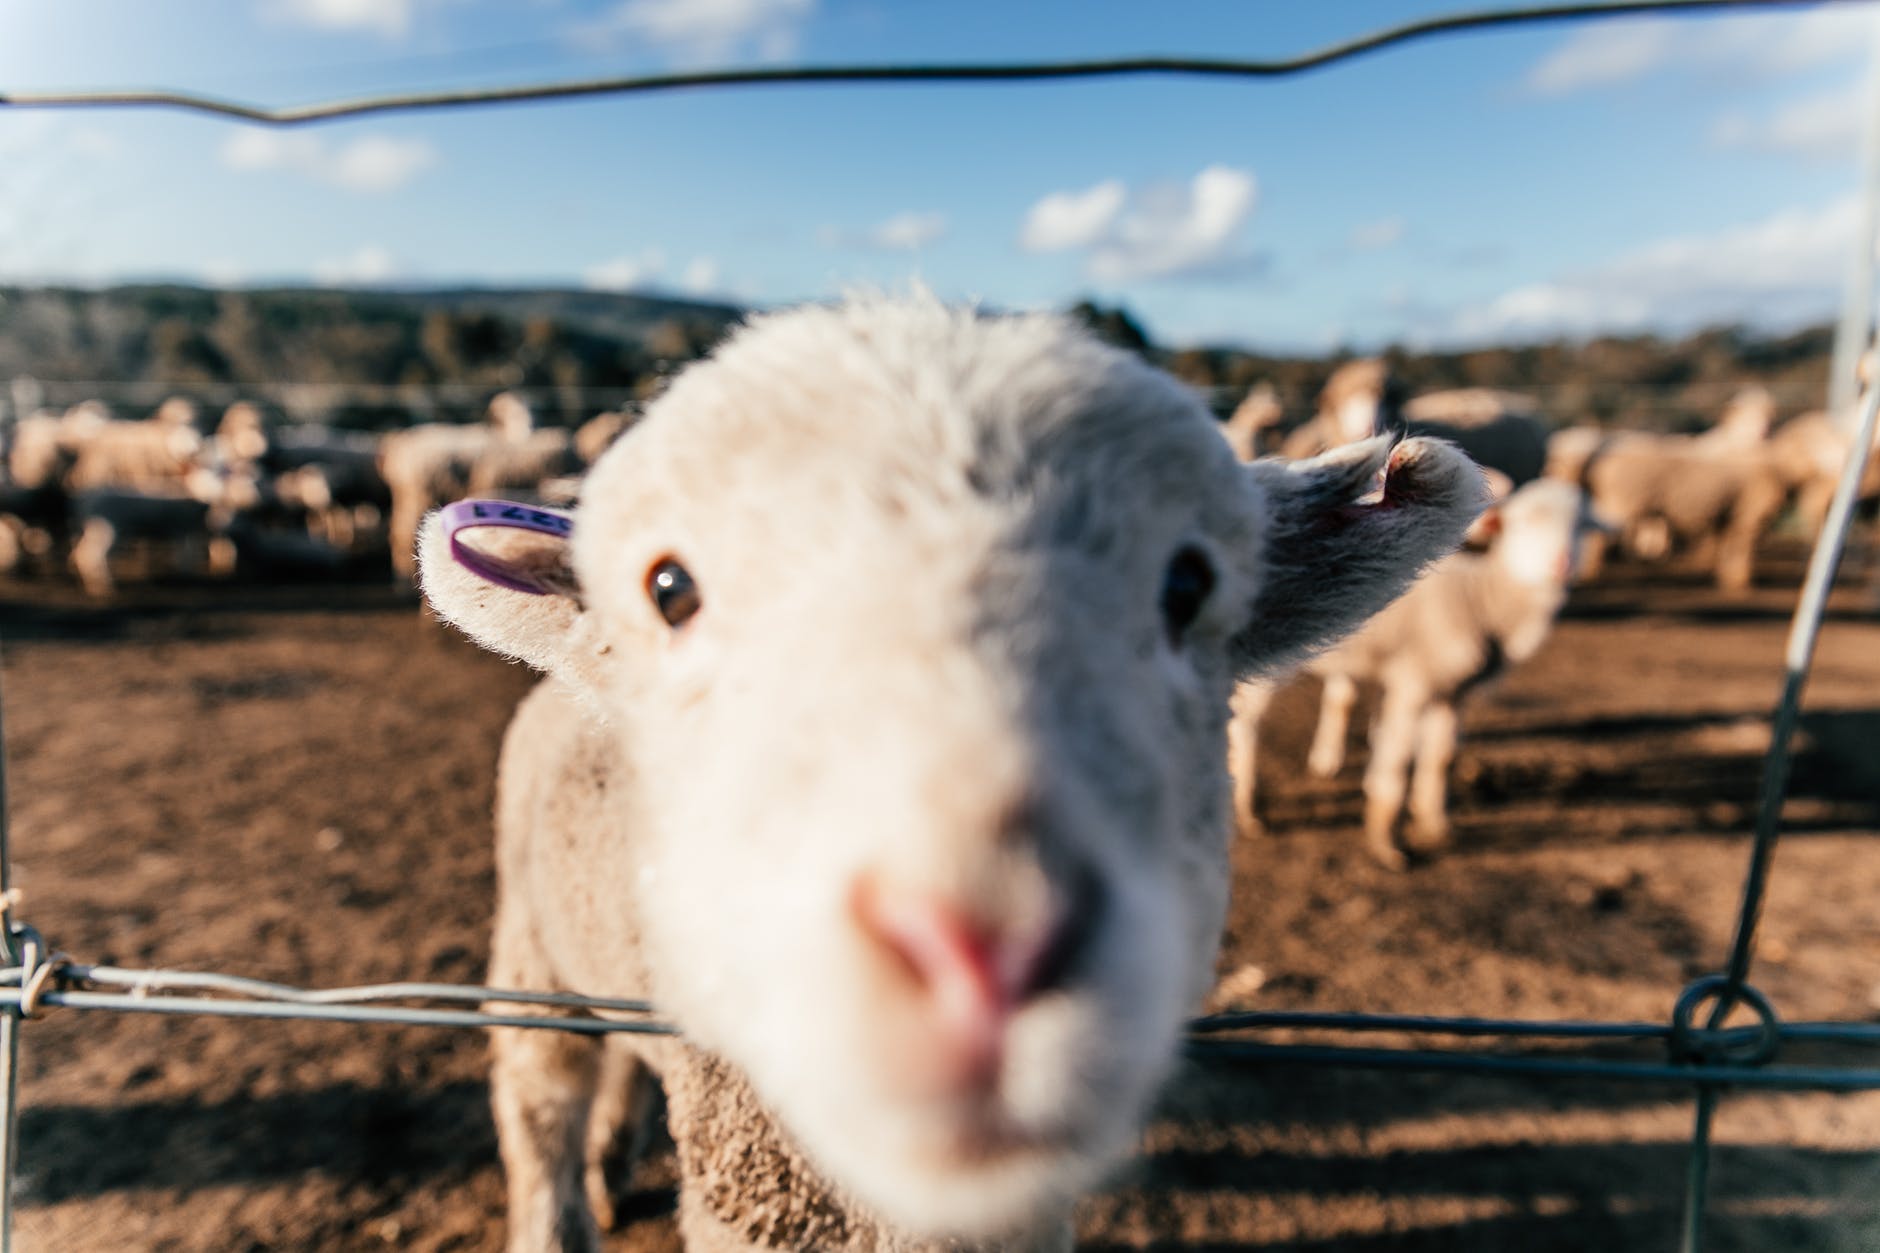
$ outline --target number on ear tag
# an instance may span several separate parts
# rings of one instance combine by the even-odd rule
[[[441,509],[441,521],[453,560],[490,583],[515,591],[537,595],[551,594],[552,589],[541,584],[526,567],[469,545],[463,533],[485,527],[502,527],[535,532],[566,540],[573,534],[573,515],[560,511],[499,500],[473,499],[452,503]]]

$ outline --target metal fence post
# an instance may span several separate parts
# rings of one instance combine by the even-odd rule
[[[13,1192],[17,1171],[18,1120],[17,1116],[19,1037],[23,1020],[18,1006],[9,1006],[0,1012],[0,1068],[5,1071],[0,1080],[0,1119],[4,1119],[4,1129],[0,1133],[0,1253],[12,1253]]]
[[[17,1003],[0,1010],[0,1098],[0,1253],[12,1253],[13,1196],[17,1170],[18,1142],[18,1085],[19,1041],[23,1018],[22,1008]],[[22,947],[15,943],[8,829],[8,806],[4,726],[4,698],[0,692],[0,954],[9,966],[21,963]]]
[[[1698,1086],[1695,1118],[1687,1166],[1685,1205],[1679,1249],[1681,1253],[1702,1253],[1705,1210],[1707,1196],[1712,1122],[1716,1099],[1716,1088],[1708,1083]]]

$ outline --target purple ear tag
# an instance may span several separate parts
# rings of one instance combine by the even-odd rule
[[[504,527],[535,532],[566,540],[572,535],[574,517],[565,512],[500,500],[472,499],[449,504],[440,511],[442,525],[453,559],[468,570],[489,582],[514,591],[538,595],[550,594],[550,589],[543,586],[519,565],[473,547],[465,542],[463,532],[484,527]]]

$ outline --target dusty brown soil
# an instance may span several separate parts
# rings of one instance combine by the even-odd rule
[[[133,588],[107,609],[31,584],[0,589],[14,850],[25,915],[57,945],[88,961],[205,968],[311,985],[482,977],[491,876],[487,819],[494,746],[529,677],[447,636],[391,594],[361,587],[226,589],[179,585]],[[1265,798],[1271,837],[1236,847],[1236,906],[1223,958],[1224,1004],[1664,1020],[1678,987],[1723,959],[1797,570],[1792,559],[1764,572],[1777,584],[1734,604],[1680,579],[1629,571],[1584,594],[1545,651],[1475,709],[1457,771],[1455,851],[1402,877],[1376,870],[1357,850],[1360,748],[1335,781],[1301,778],[1313,691],[1302,684],[1276,706]],[[501,1193],[478,1034],[420,1029],[134,1017],[63,1010],[26,1027],[21,1245],[33,1250],[496,1250],[502,1238]],[[1680,1088],[1193,1064],[1175,1087],[1138,1163],[1083,1210],[1087,1249],[1656,1251],[1673,1247],[1692,1106]],[[1880,1009],[1880,626],[1845,593],[1823,639],[1756,979],[1787,1017],[1875,1019]],[[1720,1107],[1710,1250],[1880,1250],[1880,1097],[1732,1095]],[[670,1159],[646,1168],[614,1249],[674,1249]],[[1880,1065],[1874,1050],[1829,1058]]]

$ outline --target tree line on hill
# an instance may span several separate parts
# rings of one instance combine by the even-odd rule
[[[706,352],[744,311],[729,305],[643,294],[560,290],[354,290],[302,288],[219,290],[176,285],[142,285],[101,289],[0,287],[0,383],[12,406],[69,404],[93,394],[133,415],[173,392],[213,406],[238,397],[271,401],[289,418],[377,430],[431,417],[467,417],[497,389],[521,390],[548,424],[565,424],[648,397],[674,368]],[[1413,392],[1454,387],[1493,387],[1533,394],[1553,420],[1671,431],[1707,425],[1735,389],[1755,383],[1771,388],[1784,414],[1818,406],[1825,387],[1832,332],[1825,326],[1778,334],[1725,326],[1674,339],[1645,334],[1437,352],[1391,347],[1382,354]],[[1272,384],[1291,421],[1306,418],[1326,377],[1353,354],[1270,354],[1235,346],[1161,346],[1128,310],[1085,301],[1070,311],[1106,338],[1140,353],[1202,390],[1223,414],[1257,383]]]

